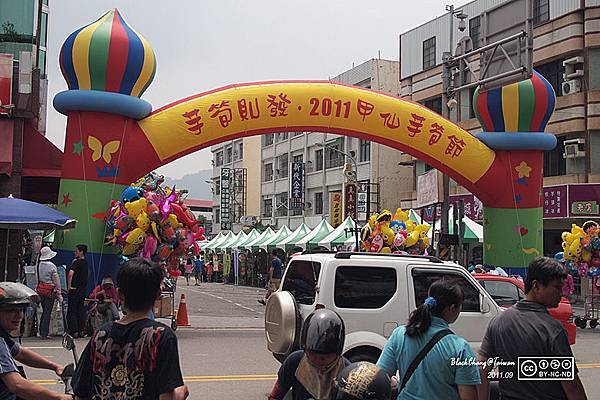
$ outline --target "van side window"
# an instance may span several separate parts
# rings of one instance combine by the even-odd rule
[[[479,283],[485,283],[484,286],[486,290],[492,297],[499,306],[511,306],[518,302],[520,298],[519,288],[511,282],[500,281],[490,280],[484,280]]]
[[[292,261],[287,268],[287,272],[285,276],[285,280],[283,284],[282,290],[289,291],[295,298],[298,303],[307,305],[311,305],[314,303],[316,295],[316,287],[319,277],[321,267],[320,263],[301,260]]]
[[[462,308],[462,311],[471,312],[480,312],[480,301],[478,289],[470,282],[460,275],[447,273],[426,271],[415,269],[412,272],[414,287],[415,298],[416,302],[415,306],[421,305],[427,297],[429,287],[434,282],[440,279],[444,279],[458,283],[463,291],[464,297]]]
[[[335,306],[339,308],[350,308],[375,309],[383,307],[395,294],[397,285],[396,270],[392,268],[346,266],[337,268],[335,277],[334,300]]]

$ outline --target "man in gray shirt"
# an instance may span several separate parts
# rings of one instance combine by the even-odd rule
[[[560,323],[548,314],[547,307],[556,308],[561,299],[563,281],[566,276],[565,268],[555,260],[545,257],[538,257],[529,264],[525,281],[525,290],[526,298],[496,317],[490,324],[483,339],[478,358],[481,364],[480,371],[482,383],[479,389],[479,400],[489,400],[489,379],[492,367],[486,365],[488,359],[496,358],[499,362],[499,388],[503,400],[538,400],[587,399],[583,386],[577,374],[577,367],[575,367],[575,378],[571,380],[518,380],[518,357],[530,356],[537,357],[573,357],[566,332]]]

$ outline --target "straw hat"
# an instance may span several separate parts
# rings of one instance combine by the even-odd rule
[[[56,252],[50,249],[50,247],[46,246],[45,246],[41,248],[40,253],[40,261],[46,261],[51,259],[55,257],[57,254]]]

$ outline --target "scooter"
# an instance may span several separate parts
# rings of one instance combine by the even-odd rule
[[[65,333],[63,337],[62,346],[67,350],[73,353],[74,362],[66,365],[60,377],[63,382],[65,386],[65,394],[69,394],[73,395],[72,381],[78,361],[78,356],[74,339],[71,335]]]

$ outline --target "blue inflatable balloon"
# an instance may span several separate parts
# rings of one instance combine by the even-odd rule
[[[564,252],[558,252],[554,255],[554,259],[559,262],[561,262],[561,263],[565,261],[564,256]]]
[[[131,186],[124,189],[121,195],[121,200],[123,204],[127,202],[130,202],[138,200],[142,197],[143,197],[144,191],[141,187],[131,187]]]

